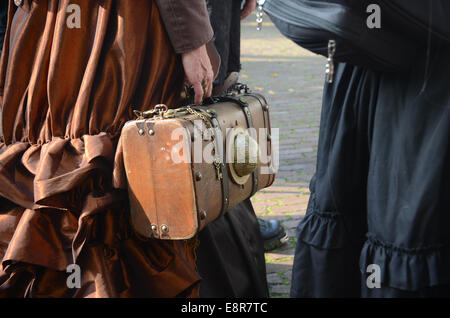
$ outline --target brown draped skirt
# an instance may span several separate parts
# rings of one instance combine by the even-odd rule
[[[184,76],[180,60],[172,49],[153,0],[120,1],[116,0],[25,0],[20,8],[10,0],[8,28],[0,68],[0,90],[3,136],[0,145],[0,297],[166,297],[198,295],[198,276],[195,264],[195,244],[186,241],[170,242],[143,239],[137,236],[130,225],[126,187],[121,158],[120,131],[125,122],[133,117],[133,109],[148,109],[159,103],[176,105]],[[70,264],[79,264],[81,272],[81,288],[69,289],[66,283],[69,274],[65,271]],[[67,21],[75,11],[66,10],[71,3],[80,5],[81,28],[70,28]]]

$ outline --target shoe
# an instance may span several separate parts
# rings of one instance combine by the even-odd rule
[[[285,230],[281,225],[281,223],[277,220],[265,220],[258,218],[259,225],[260,227],[260,231],[264,241],[264,250],[267,252],[275,249],[280,247],[287,242],[289,238]]]
[[[231,72],[225,80],[223,84],[224,85],[219,86],[214,88],[212,94],[214,96],[219,96],[223,94],[229,90],[234,84],[236,84],[239,78],[239,73],[237,72]]]

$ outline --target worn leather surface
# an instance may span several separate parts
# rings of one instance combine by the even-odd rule
[[[190,164],[182,162],[178,163],[172,159],[172,149],[179,143],[178,139],[171,138],[173,132],[178,129],[185,130],[183,123],[178,120],[171,119],[152,122],[142,122],[146,133],[142,136],[137,132],[138,127],[133,121],[124,127],[122,135],[124,147],[124,161],[128,180],[132,222],[134,227],[141,235],[149,237],[185,239],[193,238],[189,233],[196,233],[198,223],[195,202],[193,179]],[[152,136],[148,134],[149,124],[154,132]],[[184,138],[185,149],[189,149],[190,145]],[[164,233],[163,225],[168,226],[168,234]],[[152,230],[151,225],[157,225],[156,231]],[[185,235],[177,229],[182,229],[189,235]]]

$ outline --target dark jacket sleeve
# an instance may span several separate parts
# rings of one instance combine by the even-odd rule
[[[171,42],[176,52],[180,54],[193,50],[209,42],[213,37],[213,30],[211,26],[205,0],[156,0],[163,21]]]

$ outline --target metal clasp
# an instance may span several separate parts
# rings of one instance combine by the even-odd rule
[[[135,115],[137,120],[148,119],[157,116],[158,119],[162,119],[164,115],[168,110],[168,107],[164,104],[157,104],[154,109],[146,111],[142,111],[136,110],[133,111]]]
[[[247,84],[240,83],[236,83],[230,88],[227,94],[227,96],[236,96],[242,94],[247,94],[251,93],[251,91]],[[220,97],[218,101],[219,103],[220,101]]]
[[[163,104],[159,104],[155,106],[154,111],[156,114],[156,118],[158,119],[162,119],[164,116],[165,112],[169,111],[167,105]]]

